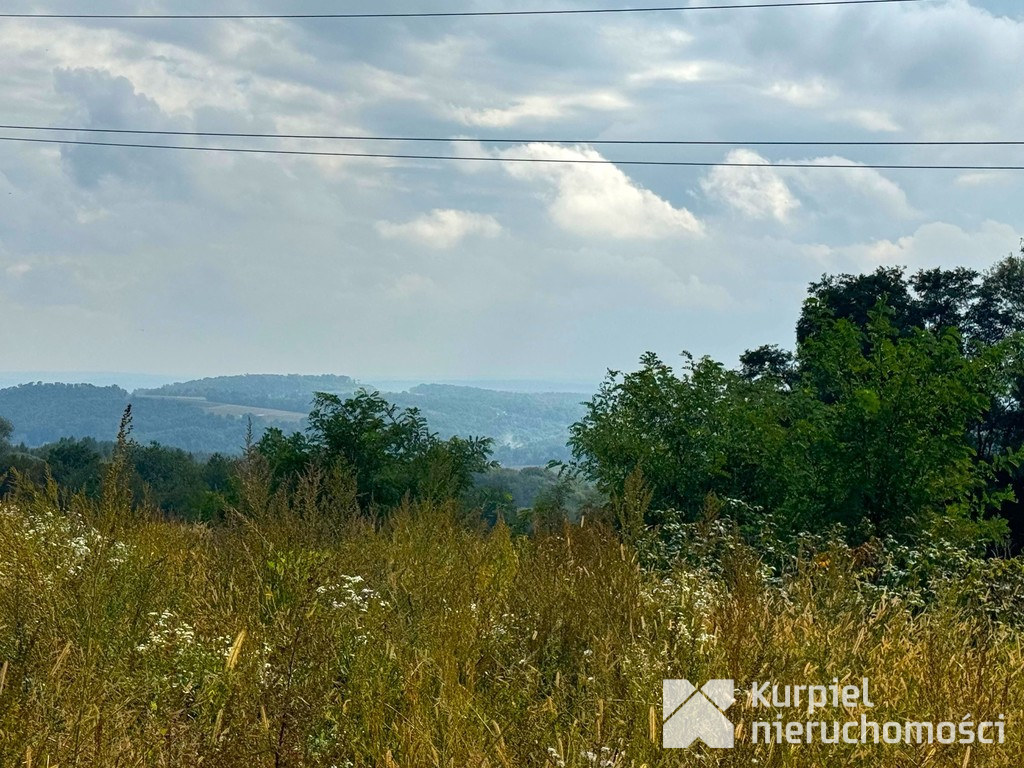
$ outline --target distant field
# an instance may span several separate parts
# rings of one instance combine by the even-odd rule
[[[197,406],[207,413],[219,416],[242,418],[248,416],[259,418],[267,421],[299,424],[306,418],[307,414],[299,412],[214,402],[210,401],[203,397],[135,395],[135,399],[157,400],[179,402]]]
[[[259,417],[268,421],[274,421],[294,423],[300,423],[306,418],[307,414],[289,411],[255,408],[247,406],[240,406],[227,404],[209,403],[203,408],[208,412],[216,415],[240,417],[249,416]]]

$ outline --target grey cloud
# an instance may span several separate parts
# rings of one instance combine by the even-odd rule
[[[628,367],[648,347],[670,358],[684,348],[728,359],[759,343],[789,343],[804,286],[823,272],[936,259],[994,260],[1013,247],[1024,223],[1016,203],[1024,189],[1020,173],[986,185],[955,174],[765,169],[770,185],[750,184],[729,169],[604,167],[601,171],[403,162],[224,156],[81,148],[63,150],[0,144],[0,293],[19,321],[0,325],[6,365],[20,369],[97,368],[204,373],[330,369],[355,375],[600,377],[606,367]],[[1016,5],[956,1],[899,9],[727,12],[605,19],[366,23],[68,24],[49,29],[23,24],[0,28],[0,97],[19,121],[117,127],[435,135],[562,135],[568,138],[847,138],[1011,135],[1024,120],[1024,103],[1015,84],[1024,66],[1024,21],[997,18],[986,10],[1019,13]],[[990,160],[996,152],[828,149],[813,152],[751,147],[768,161],[836,155],[852,162]],[[601,148],[610,158],[722,160],[725,149]],[[797,204],[772,208],[772,188]],[[406,144],[369,144],[359,148],[404,151]],[[281,4],[260,0],[244,7],[269,10]],[[439,214],[476,213],[472,221]]]
[[[67,112],[66,120],[69,124],[89,128],[132,128],[172,130],[188,127],[182,121],[173,119],[162,111],[156,101],[137,91],[128,78],[92,68],[60,69],[54,73],[54,85],[57,95],[74,105]],[[166,154],[151,151],[81,146],[62,146],[61,153],[76,182],[85,187],[94,187],[107,177],[120,177],[143,185],[159,185],[164,192],[174,189],[181,195],[184,179],[180,171],[180,164]],[[79,140],[111,140],[110,135],[104,138],[89,134],[76,134]]]

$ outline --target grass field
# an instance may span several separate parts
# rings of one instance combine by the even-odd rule
[[[247,487],[245,508],[225,526],[209,528],[176,524],[131,511],[116,492],[96,507],[80,502],[61,512],[54,490],[23,493],[4,508],[0,522],[0,766],[452,766],[778,766],[1019,766],[1023,764],[1024,656],[1019,629],[956,590],[938,590],[925,606],[861,585],[855,555],[841,549],[806,554],[782,574],[769,571],[747,546],[723,536],[714,566],[698,566],[685,557],[652,565],[605,527],[585,522],[530,539],[467,524],[452,505],[407,505],[376,525],[359,516],[351,497],[311,485],[288,506],[255,484]],[[734,750],[660,748],[662,678],[732,678],[740,688],[758,679],[792,683],[858,682],[869,677],[877,721],[988,719],[1006,715],[1005,745],[753,745],[741,729],[754,718],[770,720],[741,698],[728,713],[742,732]],[[858,719],[863,712],[853,707],[841,719]]]

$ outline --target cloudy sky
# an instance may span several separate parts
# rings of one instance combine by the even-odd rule
[[[757,168],[699,168],[408,161],[260,156],[0,143],[0,371],[122,371],[189,376],[250,372],[334,372],[362,377],[599,379],[607,368],[630,368],[648,348],[670,358],[685,350],[733,362],[742,350],[765,343],[790,344],[805,285],[825,272],[873,270],[879,264],[987,266],[1016,248],[1024,227],[1024,172],[877,171],[854,167],[863,163],[1024,164],[1024,148],[933,148],[779,147],[641,148],[545,144],[331,144],[292,140],[288,148],[530,157],[754,162]],[[1021,139],[1024,122],[1024,9],[1017,0],[932,0],[908,5],[602,16],[361,21],[114,21],[0,20],[0,123],[44,126],[528,139],[915,140]],[[87,12],[212,12],[209,3],[94,0]],[[336,5],[316,0],[219,2],[217,12],[331,11]],[[555,7],[540,0],[445,0],[429,7],[447,11]],[[424,2],[346,3],[346,11],[425,10]],[[70,3],[19,3],[17,11],[82,11]],[[836,169],[773,169],[786,160],[854,166]],[[224,139],[239,146],[286,146],[280,143]],[[593,7],[585,0],[560,0],[559,7]]]

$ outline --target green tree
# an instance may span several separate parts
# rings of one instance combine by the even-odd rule
[[[967,335],[983,343],[990,344],[996,343],[1013,335],[1024,333],[1024,247],[1022,247],[1022,256],[1011,255],[1001,261],[983,275],[976,297],[966,316]]]
[[[269,430],[259,442],[258,449],[267,459],[277,481],[292,484],[303,471],[312,467],[327,469],[341,465],[353,474],[363,506],[380,505],[386,507],[398,504],[407,493],[418,498],[457,498],[472,487],[474,474],[489,468],[490,439],[462,438],[440,439],[430,431],[425,420],[415,408],[399,409],[376,393],[361,390],[347,400],[329,393],[316,393],[306,433],[286,436],[278,430]]]
[[[890,308],[893,325],[902,330],[911,328],[918,324],[918,308],[902,267],[880,267],[873,273],[855,275],[849,274],[825,275],[818,281],[810,285],[797,328],[798,345],[822,330],[832,319],[846,319],[859,327],[866,327],[870,314],[881,300]]]
[[[166,447],[154,442],[144,446],[136,446],[131,455],[135,476],[134,488],[137,501],[145,498],[164,512],[186,518],[199,517],[207,490],[201,465],[188,453],[179,449]]]
[[[80,440],[65,438],[54,444],[44,447],[40,452],[47,464],[54,479],[63,491],[74,494],[81,492],[91,497],[97,497],[100,490],[103,471],[103,454],[98,443],[90,438]]]
[[[957,331],[935,332],[919,329],[906,336],[892,321],[892,310],[879,302],[863,329],[846,319],[827,322],[800,348],[799,361],[804,381],[795,403],[803,418],[794,422],[787,443],[794,482],[785,508],[795,523],[807,528],[815,521],[834,521],[865,529],[868,534],[912,535],[927,530],[939,530],[957,539],[998,538],[1006,529],[998,522],[985,523],[984,518],[1008,497],[1002,489],[987,489],[993,466],[976,460],[969,431],[983,420],[991,405],[995,377],[1006,351],[996,347],[974,356],[965,355]],[[792,465],[802,462],[803,471]]]
[[[744,352],[740,358],[740,373],[746,379],[752,381],[760,379],[767,379],[782,387],[791,387],[799,376],[795,364],[795,356],[790,352],[776,345],[766,345]]]
[[[26,451],[24,446],[15,446],[10,443],[15,428],[7,418],[0,417],[0,498],[14,490],[16,477],[35,482],[42,482],[45,478],[45,464],[37,457]]]
[[[575,459],[574,466],[608,496],[622,498],[628,477],[640,469],[651,494],[652,521],[657,521],[658,510],[677,509],[694,518],[700,511],[708,493],[741,498],[758,503],[781,503],[772,466],[785,434],[782,426],[785,398],[774,381],[751,380],[706,357],[696,361],[687,355],[681,374],[650,352],[641,358],[641,369],[632,373],[611,372],[588,405],[585,417],[570,429],[570,445]]]
[[[870,311],[881,298],[887,301],[891,309],[889,320],[904,336],[922,328],[941,333],[949,328],[959,332],[965,352],[972,357],[989,355],[992,346],[1000,346],[1004,356],[991,380],[990,405],[981,419],[970,428],[970,439],[975,452],[973,461],[994,469],[987,490],[998,496],[1009,483],[1017,498],[1003,502],[1002,513],[1009,520],[1016,545],[1024,548],[1024,471],[1003,459],[1024,446],[1024,365],[1019,343],[1013,340],[1024,336],[1024,249],[1021,255],[1009,255],[983,273],[967,268],[921,270],[908,278],[900,268],[880,268],[874,274],[826,276],[811,286],[798,326],[798,337],[801,345],[834,320],[847,320],[860,329],[866,328]]]
[[[972,269],[958,267],[951,270],[936,268],[917,272],[907,281],[913,292],[913,312],[910,319],[915,325],[937,331],[952,329],[956,330],[969,339],[968,320],[979,293],[979,273]]]

